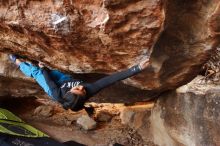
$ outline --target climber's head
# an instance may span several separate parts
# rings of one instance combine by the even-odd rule
[[[69,92],[68,92],[64,95],[64,99],[63,106],[65,109],[70,109],[74,111],[78,111],[84,108],[84,104],[86,101],[87,100],[86,95],[86,91],[84,87],[84,86],[81,85],[73,87]]]

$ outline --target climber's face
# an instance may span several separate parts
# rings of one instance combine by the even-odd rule
[[[69,91],[77,95],[84,96],[86,95],[86,91],[84,87],[85,86],[79,85],[74,87]]]

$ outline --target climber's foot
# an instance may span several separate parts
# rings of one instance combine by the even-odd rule
[[[9,57],[10,60],[17,65],[20,65],[21,62],[18,56],[13,54],[10,54]]]
[[[150,63],[149,58],[148,58],[144,60],[139,63],[139,66],[141,70],[142,70],[148,67]]]
[[[17,55],[11,54],[10,53],[9,58],[13,63],[15,63],[17,58],[19,57],[15,56]]]

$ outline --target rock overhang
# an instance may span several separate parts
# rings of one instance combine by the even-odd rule
[[[99,0],[89,1],[77,1],[73,2],[65,1],[55,2],[46,0],[42,1],[30,1],[16,3],[10,2],[2,2],[1,9],[2,13],[1,18],[3,20],[0,24],[0,50],[4,52],[13,52],[27,57],[34,60],[40,60],[53,67],[60,70],[77,73],[97,73],[108,74],[125,69],[139,62],[149,56],[152,63],[151,66],[140,74],[124,81],[124,83],[143,89],[154,92],[161,92],[169,89],[173,89],[189,81],[195,77],[200,70],[200,68],[209,58],[212,51],[218,43],[218,27],[219,1],[213,0],[207,2],[178,0],[180,1],[169,0],[165,1],[146,0],[130,1],[125,0],[115,1],[103,1]]]

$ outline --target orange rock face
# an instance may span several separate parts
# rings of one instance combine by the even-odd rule
[[[175,88],[189,81],[198,73],[201,66],[209,57],[211,52],[218,42],[219,20],[219,0],[201,1],[171,0],[167,1],[159,0],[136,0],[132,1],[126,0],[71,0],[55,1],[48,0],[38,1],[32,0],[18,1],[0,1],[0,50],[3,52],[11,52],[22,55],[34,60],[40,60],[53,67],[62,70],[77,73],[100,73],[109,74],[113,72],[128,68],[130,66],[137,64],[148,56],[150,56],[151,62],[151,66],[139,75],[124,81],[128,84],[152,92],[162,91]]]

